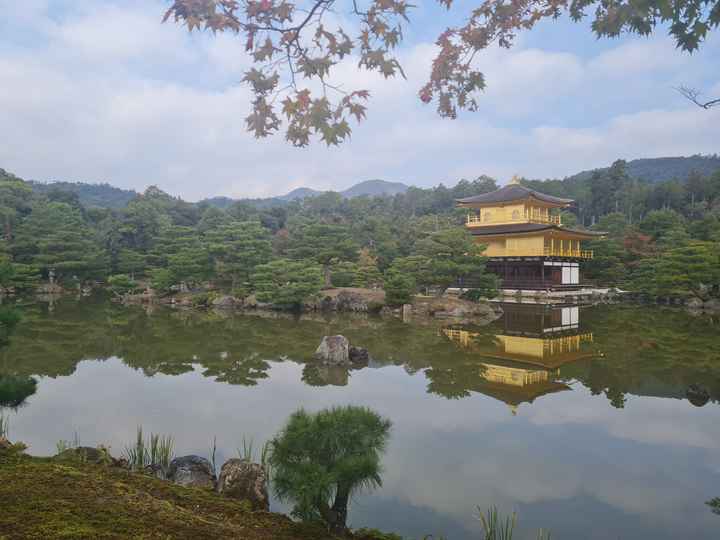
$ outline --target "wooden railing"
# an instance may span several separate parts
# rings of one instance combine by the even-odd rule
[[[475,214],[470,214],[467,216],[466,225],[469,227],[477,227],[487,225],[489,225],[523,223],[534,223],[562,225],[560,216],[548,215],[550,216],[529,216],[525,215],[515,218],[503,216],[492,216],[488,219],[483,220],[481,217]]]
[[[594,255],[593,250],[567,249],[563,248],[557,247],[544,247],[544,256],[570,257],[588,259],[592,259]]]
[[[552,257],[566,257],[573,258],[592,259],[594,255],[593,251],[589,250],[585,250],[561,248],[557,247],[545,247],[544,249],[528,248],[519,248],[515,249],[509,248],[505,248],[502,254],[498,253],[491,253],[490,257],[500,256],[517,257],[539,257],[543,256]]]
[[[557,283],[549,279],[543,280],[538,279],[534,280],[506,279],[501,279],[500,284],[500,289],[527,290],[545,290],[568,291],[572,291],[581,289],[585,287],[585,283],[573,284],[565,284]]]

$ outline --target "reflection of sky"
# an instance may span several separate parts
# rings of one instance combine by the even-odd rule
[[[72,377],[40,378],[38,392],[11,417],[11,438],[28,442],[34,454],[51,454],[58,439],[72,439],[75,430],[84,444],[108,443],[115,455],[132,439],[139,423],[148,431],[173,434],[178,452],[208,455],[213,436],[218,436],[218,462],[231,457],[244,436],[263,442],[274,434],[293,410],[301,406],[314,410],[324,406],[349,403],[368,405],[394,421],[392,441],[384,460],[384,488],[356,499],[351,516],[353,526],[373,526],[418,537],[432,533],[454,539],[477,537],[476,506],[497,505],[502,511],[518,510],[521,524],[552,529],[554,538],[716,538],[720,518],[711,514],[703,502],[720,494],[719,409],[711,405],[698,410],[682,400],[631,397],[624,410],[613,409],[604,397],[594,397],[584,388],[540,398],[533,405],[523,404],[514,418],[505,404],[478,394],[457,401],[427,394],[424,374],[409,375],[399,366],[353,372],[347,387],[311,387],[301,383],[302,367],[292,363],[273,363],[269,378],[252,387],[226,385],[193,372],[178,376],[156,375],[150,379],[113,359],[103,363],[84,361]]]

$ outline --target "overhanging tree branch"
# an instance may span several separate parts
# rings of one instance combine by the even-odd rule
[[[712,108],[712,107],[720,105],[720,98],[710,100],[706,101],[700,99],[701,93],[699,90],[683,86],[676,89],[681,95],[696,105],[702,108],[707,110]]]

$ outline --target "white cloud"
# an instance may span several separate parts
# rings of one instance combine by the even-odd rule
[[[678,52],[674,44],[669,37],[657,37],[653,39],[644,38],[631,41],[602,53],[588,62],[588,69],[597,75],[615,78],[636,77],[644,73],[651,73],[673,71],[681,69],[687,58]]]

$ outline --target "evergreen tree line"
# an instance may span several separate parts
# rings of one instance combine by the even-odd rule
[[[0,287],[28,290],[52,275],[66,288],[96,281],[108,283],[118,292],[136,292],[147,284],[161,293],[210,282],[241,297],[256,293],[258,300],[283,305],[296,305],[326,286],[385,287],[393,304],[406,301],[411,293],[431,287],[445,288],[464,275],[485,276],[485,287],[492,290],[495,280],[484,272],[485,260],[462,225],[466,211],[455,209],[455,199],[492,191],[499,186],[493,178],[482,176],[473,181],[462,180],[453,187],[414,188],[392,197],[359,197],[348,199],[331,192],[280,206],[269,206],[241,200],[221,209],[207,203],[189,203],[151,187],[120,209],[89,208],[81,204],[77,194],[57,188],[35,192],[27,182],[4,173],[0,177],[0,219],[4,227],[0,248]],[[586,276],[605,285],[625,286],[654,295],[693,294],[701,296],[716,293],[720,277],[720,170],[711,175],[693,174],[686,180],[651,184],[628,176],[624,162],[620,161],[586,179],[523,181],[530,188],[579,201],[577,205],[564,213],[565,224],[607,231],[609,237],[589,243],[596,256],[588,265]]]

